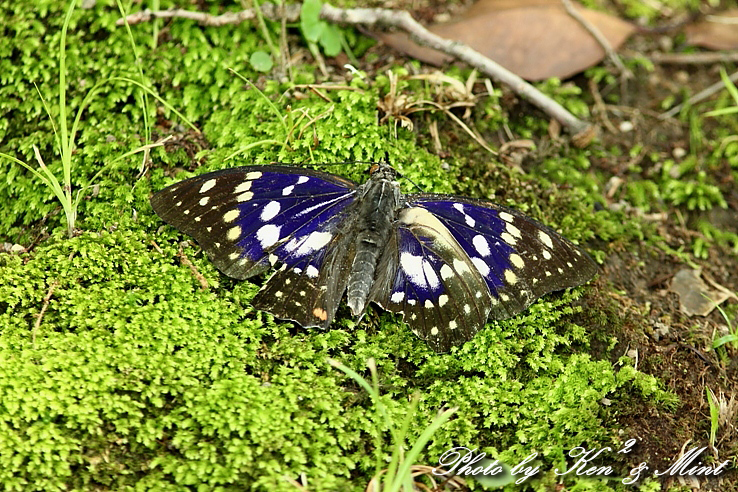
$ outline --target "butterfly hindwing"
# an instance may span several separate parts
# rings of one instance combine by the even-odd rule
[[[411,206],[420,207],[430,212],[444,224],[466,253],[485,280],[491,294],[491,316],[496,319],[503,319],[513,316],[528,307],[535,299],[549,292],[579,285],[589,280],[597,271],[596,265],[586,253],[551,229],[516,211],[485,201],[447,195],[425,194],[408,195],[408,201]]]
[[[402,209],[398,218],[398,227],[380,262],[378,271],[382,272],[375,282],[370,298],[386,310],[402,314],[414,333],[429,344],[436,351],[443,352],[472,338],[484,325],[488,316],[491,298],[485,281],[456,240],[439,220],[422,207]]]
[[[293,256],[287,258],[280,268],[272,275],[253,300],[253,304],[257,309],[267,311],[279,318],[293,320],[305,327],[317,326],[327,329],[334,318],[348,281],[350,265],[353,260],[355,250],[350,231],[339,230],[340,222],[334,220],[318,232],[331,235],[329,243],[318,249],[302,254],[300,246],[292,248]]]
[[[330,226],[339,220],[344,210],[355,198],[355,183],[330,174],[288,166],[247,166],[209,173],[179,182],[153,195],[150,202],[156,213],[171,225],[194,237],[211,258],[217,268],[230,277],[244,279],[262,272],[278,261],[288,264],[302,260],[305,255],[321,249],[331,241]]]

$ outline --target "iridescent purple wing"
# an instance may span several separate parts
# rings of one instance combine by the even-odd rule
[[[490,309],[490,294],[484,279],[463,249],[440,220],[423,208],[414,207],[401,210],[398,219],[398,228],[380,261],[377,278],[369,298],[386,310],[402,314],[412,331],[437,352],[443,352],[470,339],[485,325]]]
[[[407,196],[407,207],[399,213],[397,231],[381,261],[371,299],[388,311],[400,313],[416,335],[423,339],[436,351],[443,352],[472,338],[485,324],[489,314],[495,319],[507,319],[524,310],[537,298],[549,292],[582,284],[591,279],[597,271],[596,265],[585,252],[552,230],[516,211],[487,202],[447,195],[414,194]]]
[[[269,311],[281,318],[292,319],[305,326],[327,326],[332,319],[343,292],[330,276],[318,275],[327,260],[333,265],[342,265],[349,249],[339,228],[355,198],[357,184],[327,173],[287,166],[248,166],[209,173],[179,182],[155,194],[151,199],[153,209],[162,219],[183,232],[194,237],[219,270],[232,278],[243,279],[263,272],[279,262],[283,266],[269,280],[254,301],[255,307]],[[308,310],[304,299],[310,299],[312,304]]]
[[[550,292],[580,285],[590,280],[597,272],[597,266],[587,253],[551,229],[517,211],[485,201],[455,196],[431,194],[414,194],[407,197],[409,206],[422,208],[433,214],[447,229],[465,252],[484,279],[491,294],[491,316],[496,319],[508,318],[524,310],[537,298]]]

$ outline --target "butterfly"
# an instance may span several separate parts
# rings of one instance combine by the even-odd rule
[[[247,166],[212,172],[178,182],[151,196],[152,209],[166,222],[195,239],[220,271],[231,278],[246,279],[275,267],[275,271],[253,299],[253,306],[282,319],[292,320],[305,327],[329,328],[344,295],[353,314],[360,316],[371,301],[389,312],[400,313],[413,332],[437,352],[443,352],[472,338],[490,318],[506,319],[526,309],[535,299],[550,292],[583,284],[594,276],[598,268],[586,252],[547,227],[517,211],[487,201],[444,194],[401,192],[397,173],[386,161],[371,165],[369,179],[362,185],[329,173],[281,165]]]

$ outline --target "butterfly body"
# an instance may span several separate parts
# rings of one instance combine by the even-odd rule
[[[370,180],[358,188],[356,205],[358,209],[357,232],[355,236],[355,252],[348,281],[347,302],[354,315],[359,315],[364,311],[370,291],[375,279],[376,268],[383,250],[390,238],[398,212],[403,206],[399,183],[395,179],[394,169],[388,167],[378,166],[373,169]]]
[[[254,307],[303,325],[328,328],[345,293],[353,315],[361,314],[371,301],[392,312],[401,313],[413,331],[436,351],[444,351],[471,338],[485,323],[489,316],[500,320],[517,314],[545,293],[587,282],[597,271],[596,265],[584,252],[552,230],[517,212],[485,201],[426,193],[402,195],[395,171],[386,162],[372,165],[369,181],[361,185],[327,173],[286,166],[249,166],[206,174],[174,184],[154,195],[150,201],[156,213],[169,223],[195,238],[223,273],[240,280],[263,272],[273,266],[278,268],[253,300]]]

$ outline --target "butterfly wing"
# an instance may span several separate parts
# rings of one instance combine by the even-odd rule
[[[587,253],[549,228],[515,210],[500,206],[490,202],[455,196],[431,194],[414,194],[408,196],[409,206],[422,208],[433,214],[444,225],[466,253],[487,284],[491,295],[491,314],[494,319],[508,318],[524,310],[537,298],[550,292],[580,285],[590,280],[597,272],[597,266]]]
[[[388,245],[377,269],[379,273],[369,297],[384,309],[393,312],[400,313],[416,335],[427,342],[431,348],[438,352],[443,352],[470,339],[485,325],[490,309],[491,296],[484,279],[457,241],[439,219],[422,207],[405,208],[399,213],[397,230]]]
[[[243,279],[263,272],[276,263],[281,263],[283,267],[272,276],[254,300],[254,306],[286,319],[292,319],[305,326],[327,326],[332,319],[343,292],[334,268],[342,269],[351,253],[343,221],[348,214],[356,194],[356,183],[327,173],[286,166],[248,166],[209,173],[179,182],[153,195],[151,201],[153,209],[162,219],[183,232],[194,237],[219,270],[232,278]],[[313,308],[306,311],[308,298]]]

